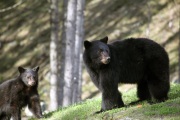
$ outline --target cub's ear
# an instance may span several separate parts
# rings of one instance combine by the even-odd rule
[[[102,42],[107,44],[108,40],[108,37],[107,36],[101,39],[99,40]]]
[[[92,43],[86,40],[85,42],[84,40],[84,45],[85,49],[88,49],[91,45]]]
[[[25,70],[23,67],[18,67],[19,72],[21,73],[25,72],[26,68]]]
[[[34,70],[32,71],[38,72],[39,68],[39,66],[37,66],[31,70]]]

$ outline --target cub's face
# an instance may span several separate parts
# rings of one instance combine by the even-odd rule
[[[93,63],[100,64],[108,64],[110,61],[110,51],[108,46],[107,45],[108,38],[106,37],[100,40],[91,42],[87,41],[84,42],[85,49],[87,52],[85,53],[87,53],[89,58],[90,58]]]
[[[25,85],[29,87],[30,87],[34,86],[38,84],[38,73],[39,67],[38,66],[32,69],[25,69],[21,67],[18,68],[18,69],[20,73],[21,78]]]

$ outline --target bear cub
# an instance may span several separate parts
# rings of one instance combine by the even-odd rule
[[[6,81],[1,84],[0,85],[0,97],[1,95],[0,104],[0,120],[10,120],[12,116],[12,119],[15,120],[21,120],[21,109],[27,105],[28,105],[29,110],[38,118],[42,118],[42,114],[40,105],[40,101],[38,92],[37,87],[38,89],[38,72],[39,68],[38,66],[32,69],[25,69],[21,67],[18,67],[18,68],[20,75],[16,78],[9,80]]]
[[[121,94],[118,90],[118,83],[124,83],[137,84],[137,95],[139,99],[138,101],[149,100],[151,103],[153,98],[158,102],[162,102],[168,99],[168,92],[170,87],[169,76],[169,60],[168,55],[164,49],[164,48],[155,42],[149,39],[143,38],[131,38],[123,40],[118,40],[107,45],[108,37],[106,37],[101,39],[90,42],[88,41],[84,41],[85,50],[83,55],[83,59],[87,70],[92,80],[95,85],[102,93],[102,101],[101,110],[97,112],[97,113],[115,108],[121,107],[125,106],[122,100]]]

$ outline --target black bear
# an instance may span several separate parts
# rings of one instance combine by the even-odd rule
[[[42,116],[42,114],[40,104],[39,95],[37,90],[38,86],[38,72],[39,68],[38,66],[32,69],[25,69],[21,67],[18,67],[20,74],[18,77],[11,80],[8,80],[0,84],[0,120],[10,120],[11,116],[13,119],[14,120],[21,120],[21,109],[27,105],[28,105],[28,107],[37,118],[41,118]]]
[[[96,86],[102,93],[102,101],[101,110],[97,113],[119,107],[123,107],[124,105],[123,100],[122,102],[121,94],[118,90],[118,83],[128,83],[132,84],[137,83],[137,95],[139,99],[138,101],[146,100],[151,101],[153,97],[158,103],[168,99],[167,95],[170,87],[169,74],[169,59],[167,54],[163,47],[151,40],[144,38],[131,38],[123,40],[118,40],[107,45],[108,37],[105,38],[98,40],[90,42],[88,41],[84,41],[85,50],[83,55],[83,59],[87,70],[93,82]]]

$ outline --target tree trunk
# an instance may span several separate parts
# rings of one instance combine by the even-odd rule
[[[82,73],[82,50],[83,46],[82,45],[84,38],[84,16],[83,12],[84,10],[85,0],[77,0],[77,4],[76,19],[76,30],[75,37],[74,58],[74,68],[73,66],[74,70],[73,85],[72,89],[73,87],[73,103],[79,102],[81,99],[81,87],[82,89],[81,85],[82,77],[81,79]]]
[[[76,5],[77,1],[75,0],[68,0],[67,9],[67,18],[65,23],[66,27],[66,32],[65,30],[66,38],[66,45],[65,54],[64,77],[64,82],[63,99],[63,106],[67,106],[71,104],[72,104],[72,87],[73,71],[73,64],[74,66],[73,59],[74,47],[75,33],[76,27],[75,23],[76,19]]]
[[[82,50],[83,46],[82,45],[84,37],[84,28],[83,30],[84,24],[84,17],[83,12],[84,8],[85,0],[64,0],[64,15],[63,20],[64,18],[63,27],[62,37],[61,44],[61,64],[60,75],[61,73],[60,80],[60,87],[64,89],[60,91],[62,91],[61,93],[63,92],[63,96],[62,93],[60,98],[62,105],[63,106],[67,106],[73,103],[75,103],[81,100],[81,86],[82,66]]]
[[[62,20],[63,18],[62,31],[62,35],[60,43],[60,49],[61,47],[60,52],[61,52],[60,55],[60,70],[59,74],[60,72],[59,83],[60,88],[58,89],[60,89],[59,96],[60,101],[59,104],[61,106],[63,106],[63,102],[64,94],[63,95],[64,91],[64,81],[65,83],[64,78],[64,74],[65,62],[65,58],[66,42],[66,27],[67,11],[67,4],[68,0],[63,0],[63,16]]]
[[[51,0],[51,22],[50,20],[51,24],[51,34],[50,51],[50,71],[51,69],[50,84],[51,88],[50,89],[50,110],[56,110],[58,107],[58,87],[59,89],[58,82],[58,78],[59,76],[58,71],[59,73],[58,68],[58,48],[57,50],[58,46],[59,36],[58,37],[59,31],[59,17],[58,4],[58,0]]]

